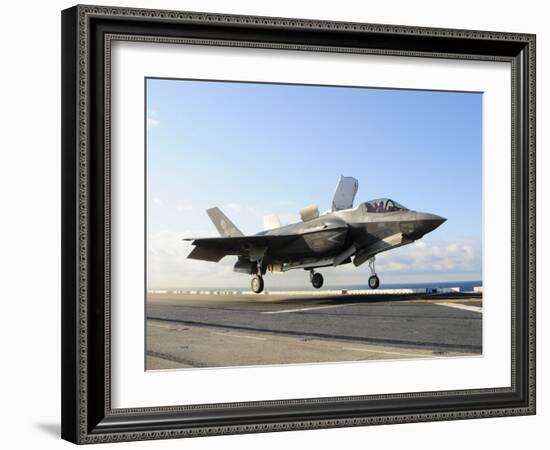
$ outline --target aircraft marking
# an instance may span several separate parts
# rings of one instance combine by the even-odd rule
[[[343,231],[339,232],[327,238],[328,240],[333,242],[338,243],[342,242],[340,238],[347,233],[347,229]]]

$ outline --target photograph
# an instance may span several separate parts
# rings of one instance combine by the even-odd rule
[[[120,6],[76,5],[61,11],[61,134],[61,302],[59,322],[43,321],[60,332],[60,346],[61,438],[76,444],[157,440],[262,433],[269,442],[284,431],[308,430],[303,439],[329,427],[348,443],[356,428],[369,427],[368,438],[384,446],[386,425],[424,428],[407,445],[442,427],[436,442],[446,442],[452,422],[469,422],[485,436],[505,435],[486,431],[505,417],[536,415],[536,42],[543,23],[531,27],[528,21],[477,21],[470,13],[446,15],[448,22],[425,21],[424,14],[377,16],[372,10],[356,15],[318,14],[314,11],[231,11],[224,8],[160,9]]]
[[[144,81],[145,195],[145,370],[190,369],[322,363],[462,358],[483,357],[483,92],[428,90],[363,86],[324,85],[146,77]]]

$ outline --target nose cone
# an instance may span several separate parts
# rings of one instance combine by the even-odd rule
[[[434,230],[444,223],[447,219],[437,215],[428,213],[416,213],[416,224],[419,230],[422,234],[426,234]]]

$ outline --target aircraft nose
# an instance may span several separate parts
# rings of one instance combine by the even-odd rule
[[[437,215],[428,213],[417,213],[417,222],[422,231],[423,234],[429,233],[437,228],[447,220],[447,219]]]

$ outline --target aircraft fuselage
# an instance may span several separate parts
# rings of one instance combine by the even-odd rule
[[[382,212],[367,212],[363,203],[354,208],[328,213],[306,222],[301,222],[258,233],[257,236],[295,235],[296,237],[286,244],[267,249],[262,261],[266,268],[273,268],[278,265],[277,269],[284,271],[294,268],[313,268],[331,265],[330,260],[348,249],[355,248],[355,252],[359,252],[364,255],[372,256],[383,251],[413,242],[436,228],[445,221],[442,217],[427,213],[405,210]],[[351,258],[345,258],[342,263],[349,263]]]

